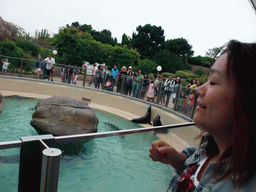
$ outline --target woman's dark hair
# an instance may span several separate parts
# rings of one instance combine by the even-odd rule
[[[181,84],[181,79],[178,77],[177,76],[175,83],[178,84],[177,80],[179,80],[179,84]]]
[[[235,93],[233,106],[234,110],[234,120],[232,125],[228,128],[231,134],[229,139],[232,144],[231,147],[226,150],[220,158],[217,168],[215,170],[214,175],[218,178],[216,182],[220,181],[230,176],[233,180],[234,185],[237,189],[241,187],[255,175],[256,169],[256,145],[255,138],[256,140],[255,117],[255,101],[256,89],[254,80],[255,76],[256,54],[256,44],[251,44],[243,43],[233,40],[228,43],[227,47],[222,54],[227,54],[227,66],[226,70],[230,83],[235,85]],[[213,139],[209,136],[210,141],[206,150],[206,154],[210,155],[218,153],[218,147]],[[223,169],[227,168],[225,163],[228,163],[228,167],[227,171],[223,176]]]
[[[191,79],[190,84],[192,85],[197,83],[197,81],[196,79]],[[193,81],[195,80],[196,82],[194,84]]]

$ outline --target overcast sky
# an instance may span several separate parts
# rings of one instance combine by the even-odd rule
[[[59,28],[78,21],[80,25],[85,24],[90,24],[94,30],[101,31],[106,28],[112,32],[112,37],[117,39],[120,44],[124,33],[131,37],[137,26],[149,24],[153,25],[160,26],[164,29],[165,40],[184,37],[192,46],[196,56],[200,55],[204,56],[206,51],[211,48],[217,47],[222,45],[231,39],[236,39],[245,42],[256,42],[256,15],[249,1],[250,0],[156,0],[131,0],[127,1],[119,0],[64,0],[0,0],[0,16],[7,21],[24,28],[26,32],[33,36],[36,30],[40,31],[45,28],[52,34],[58,33]]]

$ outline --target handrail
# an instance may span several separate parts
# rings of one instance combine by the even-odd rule
[[[56,143],[67,142],[79,142],[96,138],[108,137],[113,136],[126,135],[130,134],[147,132],[152,131],[166,129],[180,128],[181,127],[192,126],[196,124],[193,122],[187,122],[189,123],[184,123],[168,125],[158,126],[155,127],[141,128],[127,130],[123,130],[106,132],[95,133],[81,134],[74,135],[60,136],[55,136],[55,141]],[[0,142],[0,150],[3,149],[14,148],[21,147],[22,143],[23,142],[18,140],[16,141],[4,142]]]
[[[0,150],[4,149],[15,148],[21,147],[22,143],[22,141],[21,140],[17,140],[15,141],[10,141],[4,142],[0,142]]]
[[[167,129],[180,128],[178,127],[191,126],[196,124],[193,122],[188,122],[190,123],[185,123],[169,125],[160,126],[144,128],[140,128],[127,130],[123,130],[107,132],[94,133],[86,134],[73,135],[65,136],[59,136],[55,137],[55,141],[58,143],[61,142],[68,142],[89,140],[89,139],[106,137],[115,136],[132,134],[136,133],[140,133],[158,130]]]

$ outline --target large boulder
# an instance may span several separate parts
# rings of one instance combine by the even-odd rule
[[[14,41],[16,36],[17,31],[17,27],[13,24],[2,19],[2,17],[0,17],[0,41],[2,41],[6,39],[8,39]]]
[[[55,96],[53,97],[39,101],[35,107],[35,111],[32,116],[32,119],[30,123],[36,130],[40,134],[51,134],[55,136],[70,135],[77,134],[92,133],[97,132],[98,120],[94,112],[88,105],[85,101],[75,99],[66,97]]]

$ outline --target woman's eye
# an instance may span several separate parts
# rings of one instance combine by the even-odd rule
[[[212,85],[216,85],[218,83],[212,82],[210,80],[209,84]]]

